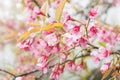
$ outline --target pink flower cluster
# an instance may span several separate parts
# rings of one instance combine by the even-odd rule
[[[59,63],[67,61],[70,53],[71,55],[71,53],[69,50],[70,49],[73,47],[81,47],[82,50],[86,50],[87,53],[87,50],[85,49],[91,49],[91,51],[89,51],[90,56],[94,59],[94,61],[98,63],[102,60],[109,57],[111,53],[114,49],[116,42],[120,40],[120,38],[115,32],[112,28],[107,30],[103,28],[101,28],[94,22],[93,24],[95,25],[90,25],[91,21],[90,23],[84,23],[84,25],[77,21],[69,15],[67,17],[63,18],[64,21],[60,23],[64,24],[64,26],[62,26],[62,29],[56,29],[45,31],[41,31],[41,34],[35,34],[35,36],[32,35],[34,34],[30,34],[29,38],[23,40],[19,43],[18,44],[19,47],[25,50],[30,52],[30,55],[38,59],[36,65],[40,71],[43,71],[43,73],[47,73],[47,71],[50,65],[55,64],[57,64],[53,66],[52,74],[51,72],[50,78],[54,78],[55,80],[59,80],[59,76],[64,72],[64,68],[67,67],[69,71],[70,70],[80,70],[84,68],[84,63],[75,64],[75,59],[68,61],[68,62],[61,65],[61,64]],[[29,5],[29,0],[27,2],[27,6],[31,9],[33,10],[33,16],[36,20],[36,15],[41,15],[45,16],[45,14],[38,9],[34,7],[35,8],[30,8],[32,7],[30,3]],[[94,19],[98,14],[98,8],[94,7],[96,8],[91,9],[89,13],[89,21],[94,20]],[[110,63],[104,63],[100,69],[102,73],[109,69],[110,65]],[[98,48],[92,48],[94,45],[95,40],[99,41],[94,46]],[[92,47],[88,44],[93,44],[93,46]],[[48,18],[46,19],[51,20],[51,18]],[[34,19],[31,20],[34,21]],[[56,23],[56,21],[53,22]],[[67,50],[69,51],[67,52],[66,52]],[[85,21],[87,22],[86,19]],[[73,49],[74,51],[74,48]]]

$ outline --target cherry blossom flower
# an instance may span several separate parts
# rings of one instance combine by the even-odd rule
[[[45,39],[49,46],[54,46],[58,43],[58,39],[56,34],[54,33],[52,33],[48,35],[45,37]]]
[[[67,54],[63,53],[65,54],[62,54],[62,58],[61,56],[63,63],[67,58]]]
[[[89,36],[93,37],[97,35],[98,31],[98,30],[94,24],[90,29],[89,32]]]
[[[23,77],[18,77],[14,80],[23,80]]]
[[[38,63],[37,65],[40,71],[41,70],[44,74],[47,73],[48,67],[47,69],[48,65],[48,62],[46,61],[41,62],[43,63]]]
[[[110,62],[105,62],[107,63],[104,63],[100,69],[101,73],[105,73],[109,68],[110,66]]]
[[[50,53],[42,53],[39,59],[38,58],[38,62],[43,62],[47,61],[50,55]]]
[[[52,72],[50,76],[50,78],[54,78],[55,80],[59,80],[59,74],[60,76],[59,69],[59,65],[57,65],[59,64],[55,65]]]
[[[49,62],[48,64],[48,59],[50,55],[50,53],[42,53],[40,57],[38,59],[38,64],[37,65],[40,70],[44,72],[42,73],[47,73],[47,69]]]
[[[80,37],[78,40],[80,45],[82,48],[86,48],[88,42],[86,38],[84,37]]]
[[[75,25],[72,30],[73,34],[77,34],[76,35],[80,33],[80,26],[76,25]]]
[[[91,57],[92,55],[94,60],[97,64],[101,59],[109,57],[110,53],[110,50],[106,49],[102,47],[100,47],[98,51],[92,51],[91,53]]]
[[[64,71],[65,65],[64,64],[60,66],[59,67],[59,73],[63,73]]]
[[[69,20],[74,21],[74,19],[70,16],[71,15],[66,14],[66,18],[64,19],[67,19],[63,22],[71,21]]]
[[[97,16],[98,12],[98,8],[94,7],[96,8],[91,9],[89,12],[90,19],[93,19]]]
[[[67,63],[67,67],[69,71],[70,69],[70,71],[75,69],[75,65],[74,61],[71,61]]]
[[[25,5],[26,5],[28,9],[33,10],[34,8],[34,6],[32,4],[32,0],[25,0]]]
[[[94,62],[97,63],[101,60],[100,59],[99,52],[95,51],[93,51],[90,53],[93,58]]]
[[[34,7],[34,11],[33,12],[37,15],[41,15],[46,16],[38,7]]]
[[[68,46],[71,46],[73,43],[73,36],[71,34],[67,33],[66,33],[61,36],[63,36],[62,41],[62,42]]]
[[[79,71],[83,69],[84,68],[84,64],[83,63],[79,63],[81,64],[76,65],[76,70]]]
[[[53,71],[50,76],[50,78],[54,78],[55,80],[59,80],[59,72],[55,71]]]
[[[29,38],[29,39],[21,41],[21,42],[17,44],[17,46],[27,51],[29,51],[31,47],[32,43],[33,45],[34,39],[35,38]]]

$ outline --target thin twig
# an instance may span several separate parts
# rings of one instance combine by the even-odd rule
[[[4,72],[14,77],[13,80],[16,80],[14,79],[18,77],[27,76],[33,74],[37,72],[39,72],[39,70],[37,69],[34,70],[29,72],[18,75],[15,75],[5,70],[0,69],[0,71]],[[90,55],[89,51],[88,53],[78,56],[75,57],[74,60],[78,60],[77,59],[85,57],[90,56]],[[71,60],[67,60],[59,64],[61,65],[65,64],[70,61],[72,61],[72,58]],[[110,54],[116,54],[120,55],[120,51],[115,51],[117,52],[113,52]],[[99,48],[91,44],[87,44],[89,45],[96,49],[97,49]],[[56,64],[52,65],[48,67],[49,69],[53,68]],[[71,49],[71,47],[69,50],[66,50],[68,51],[72,50]],[[72,48],[73,50],[75,47]],[[65,51],[63,51],[63,52],[67,52]]]
[[[34,4],[35,3],[40,9],[41,7],[39,4],[36,0],[33,0]]]
[[[15,76],[17,77],[26,76],[37,72],[40,70],[37,69],[26,73],[25,73]]]
[[[17,77],[12,73],[2,69],[0,69],[0,71],[8,74],[14,77]]]

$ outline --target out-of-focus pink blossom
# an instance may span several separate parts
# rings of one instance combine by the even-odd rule
[[[73,37],[70,33],[66,33],[63,35],[62,42],[68,46],[71,46],[73,43]]]
[[[120,0],[113,0],[112,3],[114,5],[119,5],[120,4]]]
[[[66,14],[66,18],[65,22],[72,20],[70,21],[74,21],[74,20],[70,15]]]
[[[56,34],[54,33],[52,33],[48,35],[45,37],[45,39],[49,46],[54,46],[58,43],[58,39]]]
[[[62,58],[61,56],[63,63],[67,58],[67,54],[63,53],[65,54],[62,54]]]
[[[110,62],[106,62],[108,63],[104,63],[100,69],[101,73],[105,73],[109,68],[110,66]]]
[[[34,6],[32,4],[32,0],[25,0],[25,4],[28,9],[33,10],[34,8]]]
[[[35,38],[30,38],[26,40],[24,40],[22,41],[17,44],[17,46],[27,51],[29,51],[31,47],[32,43],[33,45],[34,39]]]
[[[115,45],[115,44],[117,40],[117,38],[115,37],[117,37],[113,31],[104,30],[104,29],[100,31],[98,35],[98,39],[99,37],[101,41],[108,43],[111,45]]]
[[[71,61],[67,63],[67,67],[69,71],[70,69],[70,71],[75,69],[75,62],[73,61]]]
[[[81,64],[76,65],[76,70],[79,71],[83,69],[84,68],[84,64],[83,63],[79,63]]]
[[[73,34],[77,34],[76,35],[80,33],[80,26],[76,25],[75,25],[72,30]]]
[[[63,73],[64,71],[65,65],[61,65],[60,67],[59,65],[59,73]]]
[[[34,12],[36,15],[40,15],[47,16],[42,12],[44,11],[41,11],[38,7],[34,7]]]
[[[98,51],[93,51],[91,52],[91,56],[93,56],[94,61],[98,63],[101,59],[109,57],[110,53],[110,50],[106,49],[102,47],[100,47]]]
[[[89,11],[89,15],[90,19],[94,19],[98,14],[98,8],[94,7],[96,8],[94,8]]]
[[[90,36],[92,37],[96,36],[96,35],[98,31],[99,30],[95,27],[97,26],[92,26],[89,31]]]
[[[104,52],[104,56],[105,58],[109,56],[110,55],[110,51],[109,50],[105,50]]]
[[[51,72],[50,78],[52,78],[56,80],[59,80],[59,77],[61,73],[63,73],[65,65],[61,65],[61,66],[58,64],[56,64],[53,69],[52,74]]]
[[[84,37],[80,37],[78,40],[80,45],[82,48],[86,48],[88,42],[86,38]]]
[[[37,65],[40,70],[44,72],[42,73],[47,73],[48,61],[49,56],[50,58],[50,53],[42,53],[40,57],[38,59],[38,64]]]
[[[41,62],[46,62],[48,59],[50,55],[50,53],[42,53],[40,56],[39,60],[38,58],[38,63]]]
[[[37,65],[40,71],[41,70],[44,74],[47,73],[48,67],[47,69],[48,65],[48,63],[49,62],[45,61],[41,63],[38,63]]]
[[[23,80],[23,77],[18,77],[14,80]]]
[[[51,72],[50,78],[52,78],[56,80],[59,80],[59,74],[60,76],[59,69],[59,64],[56,64],[53,69],[52,74]]]

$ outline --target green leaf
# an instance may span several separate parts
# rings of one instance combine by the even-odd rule
[[[62,0],[58,6],[56,10],[56,19],[59,23],[60,21],[64,7],[67,0]]]
[[[55,28],[62,28],[63,26],[63,24],[61,23],[56,23],[52,24],[47,24],[41,27],[37,27],[33,28],[30,30],[24,33],[19,37],[18,42],[28,37],[30,37],[28,36],[32,33],[35,33],[40,31],[44,31],[53,30]]]
[[[101,41],[100,41],[97,43],[101,46],[106,47],[106,43]]]

